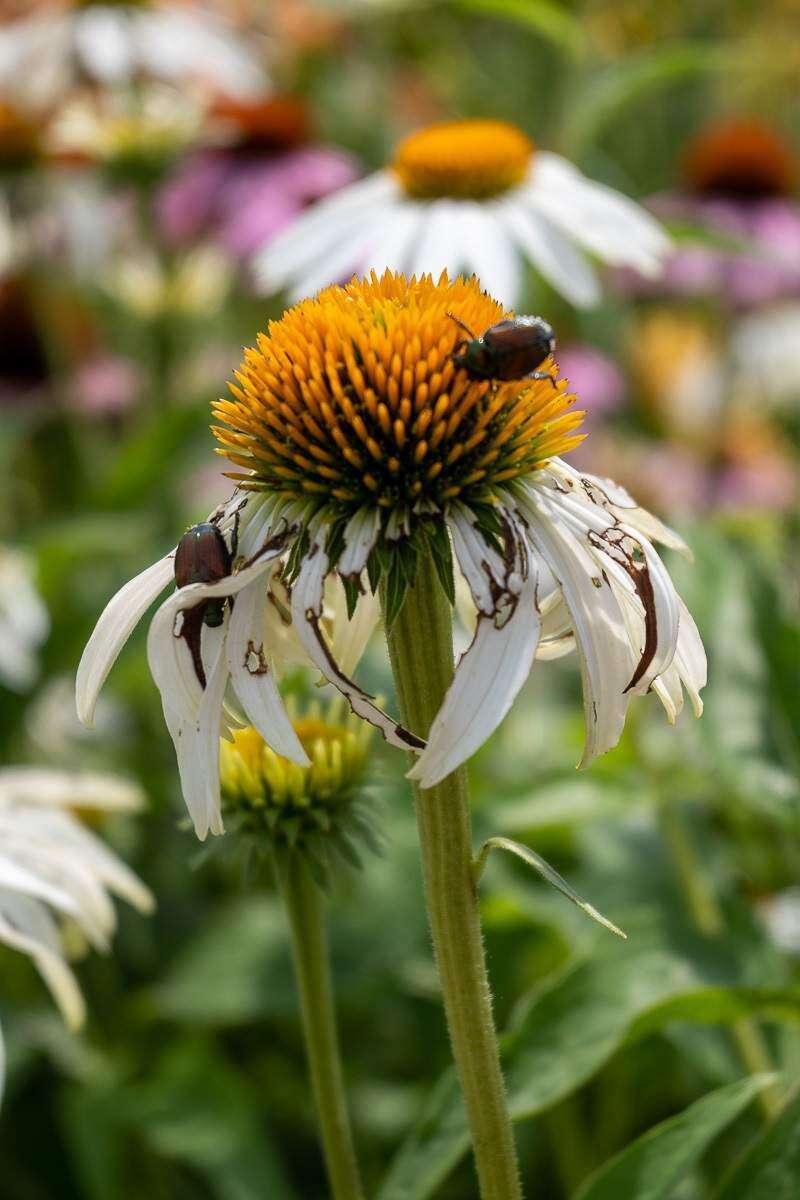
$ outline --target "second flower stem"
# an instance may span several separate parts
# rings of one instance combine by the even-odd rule
[[[521,1200],[522,1194],[495,1030],[472,866],[473,854],[466,771],[461,768],[430,789],[414,786],[414,791],[429,920],[453,1054],[466,1106],[482,1200]],[[415,585],[408,590],[402,608],[387,637],[403,721],[413,732],[425,737],[453,676],[452,614],[430,556],[421,555]]]
[[[308,1063],[331,1191],[334,1200],[363,1200],[364,1194],[360,1178],[347,1107],[335,1015],[327,941],[321,895],[306,863],[300,855],[291,855],[278,863],[280,886],[291,929],[292,950],[299,994]]]

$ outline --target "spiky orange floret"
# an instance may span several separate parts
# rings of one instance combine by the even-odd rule
[[[534,149],[533,143],[521,130],[505,122],[485,119],[448,122],[432,125],[410,134],[396,148],[391,167],[410,196],[423,199],[445,197],[482,199],[499,194],[521,183],[526,175]]]
[[[552,456],[570,450],[583,439],[576,431],[584,414],[571,409],[575,399],[564,380],[475,381],[453,363],[453,351],[464,336],[450,313],[479,334],[508,314],[472,280],[410,279],[387,272],[384,276],[330,288],[292,308],[249,348],[231,389],[234,399],[218,401],[213,412],[226,426],[213,426],[222,454],[244,471],[231,474],[242,486],[335,503],[345,509],[373,503],[387,510],[407,505],[440,508],[451,498],[478,499],[491,497],[493,488],[534,470]],[[555,363],[549,358],[540,369],[557,374]]]

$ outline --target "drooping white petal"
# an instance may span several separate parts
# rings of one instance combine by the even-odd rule
[[[407,776],[426,788],[434,786],[469,758],[491,735],[505,717],[531,669],[538,644],[540,625],[536,604],[537,575],[534,565],[515,600],[513,609],[501,624],[485,614],[479,615],[474,639],[457,666],[454,679],[430,729],[427,746]]]
[[[496,209],[514,240],[546,280],[576,307],[589,307],[599,302],[600,288],[594,271],[581,252],[545,217],[527,207],[521,193],[517,192],[506,200],[497,203]]]
[[[232,685],[248,719],[275,752],[288,758],[302,766],[308,766],[310,762],[289,718],[278,689],[265,640],[265,592],[262,579],[258,579],[240,592],[230,617],[226,640],[227,663]]]
[[[374,704],[373,699],[342,671],[324,637],[320,623],[322,613],[324,585],[330,563],[321,540],[315,540],[305,558],[292,589],[291,603],[293,624],[302,643],[311,660],[329,682],[333,684],[347,699],[354,713],[367,720],[380,730],[387,742],[404,749],[422,749],[424,742],[395,722]]]
[[[71,1029],[78,1029],[85,1021],[85,1004],[76,980],[60,949],[57,927],[48,910],[36,900],[5,889],[0,889],[0,941],[31,956]]]
[[[138,811],[144,805],[144,793],[139,785],[114,775],[96,772],[74,772],[26,765],[0,768],[0,803],[14,803],[36,806],[52,806],[71,809],[88,808],[109,811]]]
[[[702,715],[703,703],[699,693],[707,682],[707,664],[705,652],[697,627],[683,600],[679,598],[680,621],[677,648],[671,665],[653,685],[653,689],[659,697],[667,713],[668,720],[673,724],[683,705],[683,687],[688,692],[696,718]]]
[[[174,564],[174,550],[126,584],[109,602],[101,615],[81,657],[76,680],[76,697],[78,716],[84,725],[92,727],[97,698],[111,668],[134,628],[152,602],[173,578]]]
[[[625,691],[636,665],[631,650],[626,626],[610,584],[599,572],[587,539],[579,539],[559,516],[557,507],[547,504],[545,495],[536,487],[530,487],[518,506],[527,523],[529,539],[560,582],[573,625],[582,677],[586,733],[586,745],[580,765],[585,767],[593,758],[616,745],[623,728],[630,697]]]
[[[209,832],[220,834],[224,832],[221,814],[219,770],[219,750],[224,692],[227,679],[227,663],[225,658],[224,645],[220,644],[208,674],[207,685],[204,690],[195,717],[190,717],[172,708],[162,695],[162,704],[166,723],[175,748],[183,797],[192,820],[197,837],[204,841]]]
[[[160,606],[152,620],[148,636],[148,660],[152,676],[161,694],[163,704],[177,717],[192,721],[197,719],[203,691],[186,638],[181,636],[186,612],[194,609],[204,600],[234,596],[265,573],[273,561],[285,552],[285,542],[274,536],[264,549],[242,569],[216,582],[191,584],[177,590]],[[212,631],[203,629],[203,646]]]
[[[74,917],[78,916],[78,906],[68,892],[45,879],[38,873],[21,864],[13,854],[9,854],[7,848],[0,852],[0,889],[6,889],[24,894],[43,901],[60,911]]]

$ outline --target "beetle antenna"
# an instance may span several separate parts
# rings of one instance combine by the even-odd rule
[[[446,315],[460,327],[468,336],[470,340],[476,340],[476,336],[462,320],[451,312],[447,311]]]

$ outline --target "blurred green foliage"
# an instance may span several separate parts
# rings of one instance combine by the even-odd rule
[[[77,732],[67,685],[105,599],[210,508],[203,471],[212,462],[208,407],[260,326],[281,308],[239,289],[215,318],[137,318],[90,283],[77,283],[52,271],[31,278],[31,300],[51,368],[45,395],[22,406],[5,403],[0,438],[2,539],[31,549],[52,621],[37,688],[23,697],[0,689],[2,759],[112,769],[142,781],[151,804],[142,818],[114,818],[103,832],[158,896],[159,911],[149,920],[122,910],[112,956],[89,958],[79,967],[91,1018],[80,1037],[65,1032],[28,960],[2,949],[0,1010],[9,1058],[9,1079],[0,1126],[0,1175],[4,1200],[261,1200],[318,1200],[327,1195],[306,1078],[284,919],[268,875],[247,881],[234,857],[201,853],[183,819],[173,755],[138,631],[113,673],[96,736]],[[524,1175],[540,1200],[790,1200],[798,1194],[797,1101],[766,1131],[756,1101],[769,1081],[747,1077],[729,1032],[743,1017],[757,1021],[782,1088],[800,1068],[800,984],[795,956],[782,953],[768,936],[757,905],[797,881],[800,865],[797,520],[792,514],[711,515],[683,530],[696,553],[693,567],[670,561],[710,652],[705,717],[668,729],[653,697],[640,701],[621,745],[584,775],[574,774],[582,735],[576,663],[541,663],[498,735],[473,761],[476,839],[501,834],[528,843],[629,936],[621,944],[513,859],[493,855],[481,883],[489,957]],[[797,21],[789,3],[663,4],[605,0],[456,0],[422,6],[353,5],[345,39],[299,52],[278,81],[307,95],[324,136],[379,166],[398,132],[439,112],[506,116],[604,180],[637,196],[670,185],[686,135],[711,113],[750,103],[787,130],[797,126],[800,92],[785,88],[797,55],[778,35]],[[339,885],[329,905],[335,976],[348,1083],[369,1193],[383,1200],[475,1197],[463,1114],[453,1079],[426,929],[410,802],[398,754],[375,749],[389,849]],[[106,345],[137,360],[143,377],[138,404],[113,418],[79,413],[67,403],[65,314],[87,314]],[[549,315],[563,340],[580,338],[624,359],[633,322],[632,308],[615,295],[601,311],[578,315],[531,280],[531,305]],[[704,884],[720,907],[724,931],[707,937],[693,919],[663,820],[674,809],[689,835]],[[391,692],[387,666],[376,649],[364,672],[376,691]],[[648,419],[634,413],[619,429],[635,434]]]

